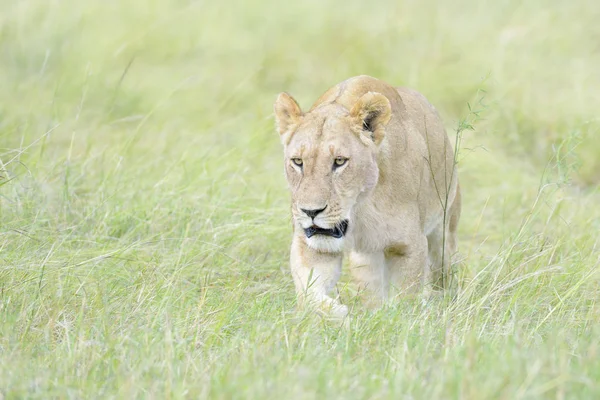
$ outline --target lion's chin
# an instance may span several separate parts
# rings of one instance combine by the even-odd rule
[[[321,235],[314,235],[310,237],[306,237],[306,243],[308,247],[316,251],[324,253],[339,253],[343,251],[344,245],[344,237],[336,237]]]

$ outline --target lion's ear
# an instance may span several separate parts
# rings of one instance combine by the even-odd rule
[[[374,92],[368,92],[358,99],[357,103],[352,108],[350,115],[366,134],[370,136],[377,146],[383,140],[385,133],[384,128],[391,118],[391,106],[389,100],[382,94]]]
[[[291,125],[298,123],[302,114],[300,107],[296,101],[287,93],[284,92],[279,94],[275,102],[274,106],[275,118],[278,132],[281,136],[287,132]]]

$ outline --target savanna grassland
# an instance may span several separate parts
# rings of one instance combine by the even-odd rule
[[[0,398],[302,399],[306,398],[391,399],[593,399],[600,396],[600,4],[596,0],[331,2],[134,0],[129,1],[3,0],[0,13]],[[406,299],[379,311],[364,311],[347,276],[339,286],[341,299],[352,308],[345,326],[295,309],[295,296],[287,262],[291,232],[288,191],[283,173],[281,146],[273,125],[272,104],[279,91],[290,91],[305,107],[336,82],[361,73],[422,91],[441,112],[451,136],[462,126],[459,168],[464,198],[459,251],[454,267],[455,291],[427,303]]]

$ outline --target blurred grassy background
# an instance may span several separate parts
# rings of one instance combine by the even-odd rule
[[[600,118],[600,6],[597,1],[435,1],[327,2],[134,0],[130,1],[0,1],[0,392],[7,398],[135,398],[326,398],[593,398],[600,395],[598,242],[600,165]],[[469,114],[467,103],[483,111],[473,131],[465,132],[459,170],[465,195],[458,272],[461,288],[455,296],[424,307],[407,301],[376,313],[366,313],[356,303],[352,286],[341,286],[343,301],[356,305],[348,330],[294,312],[293,290],[287,266],[290,230],[288,196],[282,170],[280,143],[273,128],[272,103],[280,90],[292,93],[305,108],[330,86],[359,73],[420,90],[441,111],[450,132]]]

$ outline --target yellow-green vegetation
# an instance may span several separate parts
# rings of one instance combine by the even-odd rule
[[[129,1],[23,0],[1,2],[0,22],[0,398],[222,398],[467,399],[600,398],[600,139],[600,4],[597,0],[467,1],[189,1],[175,0]],[[287,263],[291,230],[289,204],[279,140],[273,126],[272,105],[278,91],[289,91],[306,107],[331,85],[360,73],[419,90],[441,111],[451,136],[458,126],[472,123],[474,129],[464,131],[459,164],[464,203],[460,234],[460,255],[455,266],[457,290],[428,303],[407,299],[375,312],[363,310],[347,277],[339,289],[343,301],[351,306],[351,318],[344,326],[295,309],[295,297]]]

